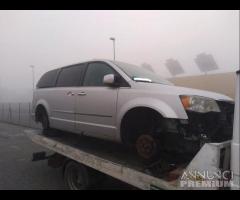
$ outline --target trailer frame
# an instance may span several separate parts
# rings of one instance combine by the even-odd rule
[[[171,170],[167,171],[164,176],[162,175],[151,173],[150,167],[135,165],[130,162],[135,158],[127,159],[125,155],[118,157],[117,153],[110,152],[103,152],[99,149],[93,151],[92,147],[80,147],[75,145],[80,143],[75,139],[78,136],[73,134],[73,139],[70,141],[68,137],[70,133],[67,133],[65,137],[54,137],[44,136],[41,132],[41,130],[29,129],[24,131],[31,140],[31,141],[45,148],[54,152],[53,155],[46,156],[44,152],[34,153],[33,160],[37,160],[48,159],[48,163],[50,166],[57,167],[64,166],[66,162],[64,161],[74,161],[79,163],[79,168],[85,168],[83,166],[101,173],[105,174],[121,181],[137,188],[145,190],[184,190],[207,189],[205,188],[194,188],[181,186],[181,177],[185,171],[197,170],[198,171],[203,170],[208,171],[212,174],[220,170],[229,170],[231,141],[227,141],[220,143],[206,143],[190,162],[183,167],[180,165]],[[53,159],[55,155],[61,155],[59,160]],[[156,166],[160,168],[162,167],[158,163],[149,166]],[[215,187],[210,189],[220,189]],[[175,177],[169,179],[167,177]],[[85,136],[79,136],[80,138]]]
[[[95,155],[79,148],[77,148],[68,144],[61,142],[55,138],[45,136],[41,134],[39,130],[29,129],[25,131],[25,132],[31,141],[45,148],[54,152],[54,155],[46,156],[45,152],[41,152],[35,153],[33,157],[34,161],[47,159],[51,159],[56,153],[63,156],[63,159],[75,161],[83,165],[119,180],[140,189],[147,190],[154,190],[158,189],[173,190],[180,189],[176,186],[176,182],[167,181],[160,178],[155,177],[143,172],[139,171],[136,169],[127,166],[121,163],[116,162],[104,157],[104,155],[101,156]],[[62,162],[63,165],[66,162]],[[60,166],[55,167],[61,167]]]

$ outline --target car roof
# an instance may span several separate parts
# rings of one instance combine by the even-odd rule
[[[54,69],[60,69],[69,67],[80,64],[90,62],[110,62],[114,60],[106,59],[90,59],[92,60],[88,59],[90,60],[85,60],[80,62],[74,63],[64,66],[56,68]]]

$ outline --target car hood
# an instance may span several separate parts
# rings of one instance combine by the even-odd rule
[[[233,101],[233,99],[225,95],[217,93],[204,90],[195,89],[183,87],[181,87],[174,85],[169,85],[150,83],[146,83],[136,82],[136,87],[140,89],[140,88],[148,91],[151,92],[163,93],[171,95],[192,95],[205,97],[210,98],[215,100],[224,101]]]

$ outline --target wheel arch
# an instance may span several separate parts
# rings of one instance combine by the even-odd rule
[[[127,111],[133,108],[138,107],[145,107],[150,108],[157,111],[158,112],[164,117],[169,118],[178,118],[178,116],[176,112],[165,102],[158,99],[152,98],[137,98],[125,103],[121,108],[118,117],[119,118],[121,119]]]
[[[42,100],[38,101],[38,102],[35,106],[34,110],[35,116],[35,121],[36,121],[40,120],[38,118],[37,112],[41,110],[42,109],[44,109],[49,117],[50,112],[49,114],[49,107],[47,103],[48,102],[43,101],[45,100]]]
[[[155,109],[149,106],[135,106],[128,110],[123,116],[121,120],[121,123],[119,128],[120,132],[120,137],[121,141],[125,144],[129,144],[130,141],[129,138],[135,137],[134,134],[129,135],[129,128],[131,129],[128,125],[128,123],[132,123],[136,125],[135,117],[140,116],[141,119],[144,116],[150,116],[154,118],[155,119],[163,120],[164,118],[164,116],[159,112]],[[149,118],[145,119],[148,120],[152,120]]]
[[[133,109],[140,108],[144,108],[149,109],[157,113],[164,118],[177,119],[182,117],[183,116],[178,116],[177,112],[174,111],[167,103],[155,98],[145,97],[143,98],[137,98],[130,101],[126,103],[120,108],[118,108],[117,122],[118,136],[119,136],[118,140],[122,142],[123,142],[122,137],[122,133],[121,128],[123,120],[127,113]]]
[[[120,128],[121,124],[121,122],[124,116],[129,110],[139,107],[145,107],[154,110],[164,117],[165,118],[179,118],[179,117],[175,111],[166,103],[158,99],[152,98],[137,98],[125,103],[120,109],[119,107],[117,118],[117,127]]]

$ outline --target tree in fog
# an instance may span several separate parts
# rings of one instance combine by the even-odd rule
[[[141,67],[146,69],[152,72],[154,72],[154,71],[151,65],[147,63],[143,63],[141,66]]]

